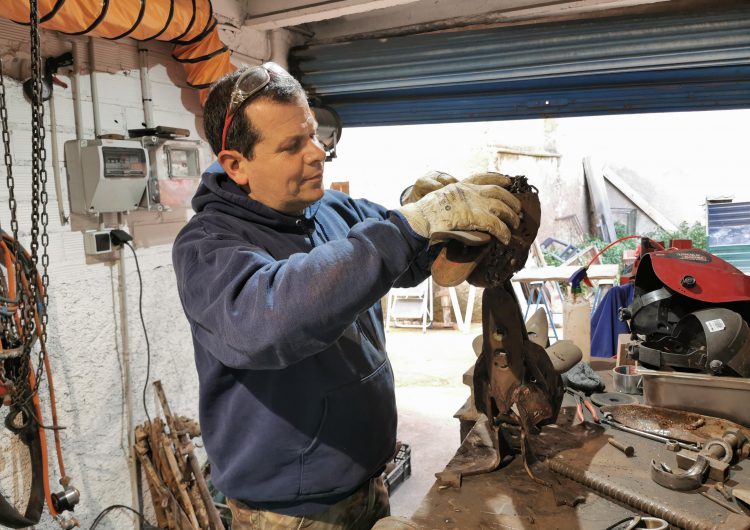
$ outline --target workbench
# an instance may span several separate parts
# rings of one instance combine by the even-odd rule
[[[567,282],[576,271],[581,270],[579,266],[573,265],[569,266],[558,266],[528,267],[521,270],[512,277],[513,282],[523,287],[528,295],[526,301],[526,310],[523,318],[526,320],[531,306],[544,307],[549,322],[554,323],[551,301],[547,297],[544,287],[545,283],[551,282],[554,290],[562,301],[564,297],[560,287],[560,282]],[[590,265],[587,271],[587,276],[595,284],[594,295],[591,311],[593,312],[603,296],[603,291],[614,285],[618,275],[618,265],[610,264]],[[553,323],[551,329],[555,339],[559,338]]]
[[[674,453],[669,452],[663,444],[588,421],[581,424],[575,416],[574,402],[567,395],[556,424],[543,427],[541,434],[530,437],[531,446],[539,461],[531,467],[537,477],[552,484],[552,488],[537,483],[528,476],[519,454],[491,473],[464,477],[460,488],[445,487],[435,482],[411,518],[413,522],[426,529],[562,529],[603,530],[621,520],[634,515],[653,515],[681,522],[673,528],[708,529],[750,529],[750,517],[734,514],[700,495],[699,491],[706,491],[718,497],[709,482],[698,490],[687,492],[672,491],[658,485],[650,479],[650,462],[652,458],[676,468]],[[487,457],[489,440],[488,432],[477,422],[445,469],[450,470]],[[553,466],[566,468],[578,474],[577,480],[584,482],[592,480],[611,488],[611,495],[603,495],[577,482],[552,471]],[[750,485],[750,465],[742,462],[733,468],[727,486]],[[610,437],[635,448],[635,455],[630,458],[607,442]],[[611,389],[611,380],[608,375],[605,381]],[[617,496],[630,502],[616,501]],[[641,511],[630,504],[641,506]]]
[[[551,281],[555,281],[559,282],[566,281],[581,267],[573,265],[569,266],[555,266],[533,267],[527,267],[519,271],[512,277],[512,281],[523,283],[531,283]],[[615,280],[618,274],[618,265],[614,264],[601,264],[590,266],[587,271],[587,276],[592,280],[606,280],[611,281]]]

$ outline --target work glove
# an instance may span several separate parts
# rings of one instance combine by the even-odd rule
[[[483,172],[479,173],[476,173],[462,180],[461,182],[470,184],[491,185],[499,186],[506,189],[509,187],[512,182],[512,178],[496,172]]]
[[[419,200],[427,194],[442,188],[447,185],[458,182],[456,178],[444,172],[432,170],[421,177],[412,185],[408,187],[402,192],[400,200],[401,205],[413,203]],[[484,172],[474,174],[460,182],[469,184],[494,185],[508,189],[512,181],[510,177],[493,172]]]
[[[591,367],[588,363],[581,361],[575,365],[569,370],[562,375],[564,385],[587,394],[588,395],[594,393],[603,391],[605,388],[605,384],[599,376]]]
[[[499,186],[491,185],[470,184],[459,182],[448,185],[429,193],[416,202],[402,206],[395,210],[401,213],[414,232],[429,239],[433,233],[453,231],[480,231],[487,232],[503,243],[508,244],[511,236],[510,227],[518,228],[520,221],[518,213],[522,210],[520,201],[507,190]]]
[[[416,202],[429,193],[438,189],[442,188],[446,185],[458,182],[456,178],[444,172],[432,170],[416,180],[414,184],[408,187],[402,192],[400,200],[401,205],[410,204]]]

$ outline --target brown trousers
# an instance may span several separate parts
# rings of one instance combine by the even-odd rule
[[[390,515],[389,499],[383,476],[370,480],[349,496],[324,511],[305,516],[294,516],[284,515],[264,510],[254,509],[238,501],[231,499],[227,500],[233,516],[232,530],[369,530],[380,519]]]

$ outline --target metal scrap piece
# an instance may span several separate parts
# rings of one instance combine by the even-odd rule
[[[750,429],[728,420],[695,413],[637,404],[624,404],[615,406],[606,406],[601,408],[602,412],[610,413],[617,422],[628,427],[648,432],[668,438],[681,440],[687,443],[702,443],[711,439],[720,439],[727,430],[738,430],[750,438]],[[702,422],[698,420],[703,420],[703,425],[695,426]]]
[[[742,510],[734,505],[723,500],[713,496],[704,491],[701,491],[700,494],[706,498],[721,506],[730,511],[737,514],[743,514]]]
[[[704,457],[699,454],[694,465],[684,473],[676,473],[664,463],[657,464],[656,460],[651,459],[651,477],[654,482],[666,488],[677,491],[690,491],[698,488],[702,485],[705,475],[709,468],[709,461]]]

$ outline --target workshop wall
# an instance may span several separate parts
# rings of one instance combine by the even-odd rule
[[[397,207],[400,191],[429,169],[440,169],[461,178],[479,170],[497,169],[510,174],[524,173],[539,188],[543,215],[540,236],[565,235],[556,220],[571,215],[577,215],[584,230],[588,229],[588,194],[583,174],[582,159],[593,156],[599,168],[611,168],[673,223],[705,221],[705,200],[707,196],[730,195],[737,201],[750,200],[750,187],[746,185],[750,154],[744,145],[750,123],[750,110],[630,115],[391,127],[345,128],[337,150],[338,158],[326,165],[326,182],[349,181],[352,196],[369,198],[390,207]],[[622,193],[610,192],[611,207],[619,208],[634,207]],[[655,224],[639,212],[637,230],[651,230]]]
[[[585,156],[593,156],[600,166],[612,168],[634,189],[641,194],[670,221],[676,224],[685,221],[691,224],[696,221],[706,222],[705,198],[723,195],[733,196],[735,201],[750,201],[750,187],[747,183],[750,154],[746,147],[747,130],[750,125],[750,109],[714,111],[571,118],[560,120],[557,137],[558,150],[567,161],[580,167],[580,159]],[[648,229],[648,222],[644,221],[644,229]],[[620,205],[612,201],[612,207]]]
[[[525,174],[532,184],[539,188],[543,216],[540,236],[552,235],[555,218],[574,215],[587,227],[585,188],[580,160],[577,165],[568,164],[556,149],[556,120],[519,120],[515,121],[361,128],[345,128],[337,150],[339,158],[327,164],[325,174],[326,182],[349,181],[351,196],[366,197],[389,207],[396,207],[401,191],[418,177],[432,169],[443,170],[461,179],[473,173],[487,170],[500,171],[512,175]]]
[[[118,271],[116,263],[86,264],[81,234],[60,223],[53,181],[49,126],[49,107],[46,108],[47,150],[50,276],[49,350],[54,371],[60,424],[67,428],[61,433],[67,472],[81,492],[81,502],[74,512],[86,529],[101,509],[114,503],[132,506],[124,372],[118,303]],[[151,381],[161,378],[173,411],[197,419],[197,383],[189,329],[177,297],[170,244],[137,250],[143,278],[143,311],[151,346]],[[97,39],[95,45],[103,133],[126,133],[128,128],[141,128],[143,117],[136,45],[133,41],[113,42]],[[201,131],[202,113],[196,91],[187,88],[181,66],[170,58],[171,46],[148,42],[155,123],[189,129],[195,139]],[[27,246],[30,221],[30,174],[31,152],[30,107],[18,81],[5,77],[21,238]],[[138,277],[131,252],[126,248],[125,259],[130,348],[131,397],[135,424],[145,420],[141,399],[146,373],[146,346],[138,314]],[[24,447],[4,430],[0,434],[0,491],[11,499],[25,502],[29,484],[29,463]],[[94,138],[86,39],[42,32],[42,56],[57,55],[73,48],[85,73],[81,77],[85,138]],[[0,19],[0,53],[8,73],[22,79],[28,76],[28,28]],[[63,162],[63,142],[76,137],[71,89],[54,88],[64,207],[69,212]],[[115,510],[99,526],[99,530],[132,528],[132,516]],[[10,231],[7,187],[0,185],[0,225]],[[47,530],[59,528],[45,512],[38,529]],[[152,416],[156,413],[150,387],[146,398]],[[56,459],[50,456],[53,476],[57,481]],[[46,405],[46,388],[41,388],[42,402]],[[5,181],[5,166],[0,167],[0,177]],[[70,78],[63,74],[59,77],[70,85]],[[146,514],[153,513],[147,503]]]

